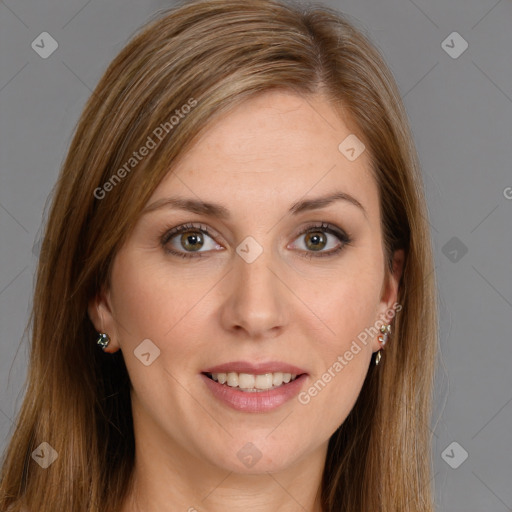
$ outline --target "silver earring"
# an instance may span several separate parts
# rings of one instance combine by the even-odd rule
[[[389,336],[391,333],[391,326],[392,325],[389,324],[381,326],[380,330],[383,335],[378,337],[378,339],[381,343],[383,348],[384,347],[387,341]]]
[[[97,340],[97,345],[98,345],[102,348],[103,352],[108,345],[110,341],[108,334],[104,333],[99,333],[99,337]]]
[[[375,357],[375,365],[378,365],[382,357],[381,353],[391,333],[391,325],[389,324],[385,324],[387,325],[382,325],[380,329],[382,335],[379,335],[378,339],[381,344],[382,349],[378,351]]]

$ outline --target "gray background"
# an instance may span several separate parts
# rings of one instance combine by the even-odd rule
[[[510,333],[505,326],[512,316],[512,4],[510,0],[363,0],[323,2],[357,19],[384,54],[398,82],[409,115],[424,174],[439,285],[441,354],[436,385],[435,412],[432,422],[435,493],[439,511],[512,511],[512,349]],[[31,303],[42,214],[85,101],[109,63],[143,22],[158,10],[170,6],[171,2],[120,0],[0,0],[0,326],[0,449],[5,447],[21,400],[29,345],[23,333]],[[59,43],[56,51],[44,60],[30,45],[45,30]],[[456,30],[470,46],[457,59],[448,55],[461,49],[461,41],[447,37]],[[461,464],[465,450],[469,456]]]

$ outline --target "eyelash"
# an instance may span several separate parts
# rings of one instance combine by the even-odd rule
[[[301,251],[301,256],[308,259],[315,257],[329,257],[337,255],[342,250],[353,242],[351,235],[335,227],[328,223],[323,222],[319,224],[311,224],[305,227],[301,232],[296,235],[296,238],[311,232],[320,231],[324,231],[337,237],[342,242],[340,246],[327,252]],[[161,245],[167,253],[179,256],[183,258],[189,258],[204,257],[200,252],[191,253],[176,251],[168,248],[167,244],[174,236],[183,232],[192,231],[202,232],[211,238],[215,236],[211,234],[207,226],[188,223],[173,228],[165,231],[161,238]]]

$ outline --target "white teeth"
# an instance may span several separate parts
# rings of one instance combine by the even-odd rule
[[[280,386],[283,382],[283,373],[281,372],[277,372],[273,374],[273,385],[276,386]]]
[[[245,373],[240,373],[238,377],[238,386],[242,389],[250,389],[254,388],[256,378],[254,375]]]
[[[265,390],[265,389],[269,389],[272,387],[273,383],[273,377],[272,373],[268,373],[261,375],[257,375],[255,381],[255,388]]]
[[[238,387],[239,381],[238,373],[232,372],[231,372],[227,374],[227,385],[231,387]]]
[[[297,375],[288,373],[276,372],[256,375],[254,374],[230,372],[228,373],[216,373],[210,374],[213,380],[231,387],[239,387],[241,390],[251,392],[253,391],[273,389],[296,379]]]

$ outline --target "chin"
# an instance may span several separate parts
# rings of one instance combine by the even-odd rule
[[[209,457],[215,465],[225,470],[240,474],[258,474],[273,473],[283,471],[292,466],[302,454],[297,447],[290,444],[284,445],[287,441],[286,436],[281,439],[264,439],[268,434],[268,431],[260,437],[252,436],[255,441],[249,441],[251,434],[238,438],[231,439],[228,446],[224,449],[219,446],[220,453],[212,456],[211,451]],[[303,448],[303,442],[300,447]]]

